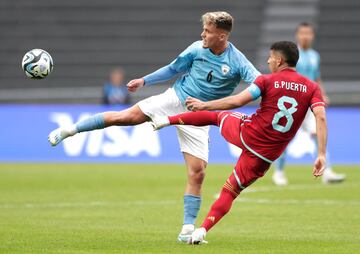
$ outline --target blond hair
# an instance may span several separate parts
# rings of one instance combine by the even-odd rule
[[[233,19],[233,17],[228,13],[223,11],[219,11],[217,12],[208,12],[202,15],[202,19],[200,20],[204,23],[202,24],[212,24],[216,26],[216,27],[224,30],[230,33],[232,29]]]

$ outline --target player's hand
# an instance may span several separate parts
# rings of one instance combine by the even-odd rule
[[[202,102],[201,100],[190,97],[188,97],[185,102],[186,105],[188,110],[193,111],[198,111],[205,110],[205,102]]]
[[[127,85],[128,91],[131,92],[135,92],[140,88],[144,86],[144,79],[142,78],[138,79],[134,79],[130,81]]]
[[[322,175],[325,169],[326,164],[326,160],[325,156],[318,156],[316,160],[315,161],[313,171],[313,175],[316,177],[318,177]]]

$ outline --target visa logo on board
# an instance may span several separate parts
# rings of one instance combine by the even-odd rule
[[[111,157],[125,156],[135,157],[143,152],[152,157],[158,157],[161,153],[161,147],[158,132],[153,131],[152,127],[148,122],[140,125],[129,127],[115,126],[104,129],[81,133],[67,139],[62,142],[66,155],[73,157],[80,156],[83,152],[90,157],[102,156]],[[90,116],[90,113],[84,113],[80,115],[78,119],[74,119],[71,114],[63,112],[50,113],[50,120],[58,125],[59,127],[71,125],[78,121]]]
[[[76,157],[84,155],[91,157],[95,157],[99,156],[110,157],[128,156],[133,157],[140,156],[141,153],[144,153],[151,157],[160,157],[162,150],[159,133],[157,131],[153,131],[152,126],[148,123],[134,126],[116,126],[94,131],[81,133],[74,136],[63,141],[62,144],[65,154],[70,157]],[[309,134],[300,129],[294,139],[289,145],[287,151],[288,156],[295,158],[300,158],[308,154],[314,155],[316,147]],[[50,120],[60,127],[71,125],[78,121],[90,116],[91,114],[87,113],[83,113],[75,120],[71,113],[62,112],[50,113]],[[229,143],[228,144],[229,154],[234,158],[238,158],[241,153],[241,149]]]

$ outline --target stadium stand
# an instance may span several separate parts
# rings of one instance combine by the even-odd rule
[[[192,42],[199,39],[201,30],[200,17],[205,11],[222,10],[230,12],[235,18],[235,25],[231,40],[262,72],[267,72],[266,60],[268,47],[272,41],[283,39],[293,39],[294,28],[299,21],[310,21],[316,25],[318,32],[315,48],[321,52],[323,78],[333,104],[358,104],[360,93],[360,74],[358,70],[360,65],[360,23],[360,2],[356,0],[343,0],[339,2],[335,0],[265,0],[219,1],[215,0],[199,1],[186,0],[180,1],[155,0],[151,1],[141,0],[126,1],[108,0],[99,1],[93,0],[59,1],[53,0],[1,0],[0,5],[0,103],[16,102],[45,103],[49,102],[74,103],[101,103],[101,88],[109,70],[115,66],[123,66],[129,79],[144,75],[168,63]],[[54,72],[45,80],[28,80],[21,70],[20,63],[24,53],[33,48],[42,48],[49,51],[54,58],[55,66]],[[169,85],[165,84],[143,89],[132,96],[132,102],[164,90]]]
[[[317,32],[318,34],[317,47],[322,54],[322,64],[323,68],[322,72],[324,76],[331,80],[360,80],[360,71],[359,73],[360,58],[360,1],[356,0],[343,0],[341,1],[331,0],[321,1],[319,6],[320,12],[318,19],[319,28]]]
[[[232,42],[253,60],[257,49],[258,32],[260,27],[262,10],[265,0],[219,1],[214,0],[202,1],[187,0],[172,2],[161,0],[148,1],[144,0],[127,1],[107,0],[102,1],[90,0],[65,1],[47,0],[21,0],[17,1],[5,0],[0,2],[0,34],[1,38],[0,59],[0,102],[67,102],[94,103],[100,102],[102,84],[112,66],[123,66],[127,73],[129,79],[144,75],[170,62],[193,41],[200,39],[201,28],[200,17],[205,11],[222,10],[230,12],[236,19]],[[45,80],[27,80],[20,69],[20,62],[24,53],[33,48],[42,48],[49,51],[53,57],[55,64],[54,72]],[[165,86],[157,86],[150,89],[144,89],[133,97],[133,101],[165,89]]]
[[[285,40],[293,41],[295,28],[300,22],[305,21],[311,22],[316,24],[317,8],[318,1],[314,0],[268,0],[264,12],[261,30],[259,34],[260,38],[260,43],[258,48],[256,65],[262,73],[269,73],[267,62],[269,47],[274,41]]]
[[[318,29],[318,39],[315,47],[321,52],[322,60],[322,75],[325,81],[325,86],[328,92],[331,96],[331,102],[339,104],[360,104],[360,38],[360,1],[356,0],[344,0],[340,1],[332,0],[324,0],[319,2]]]
[[[322,67],[322,77],[324,81],[324,85],[331,99],[331,104],[343,105],[354,104],[359,104],[360,88],[360,72],[358,71],[360,64],[360,30],[356,28],[360,27],[360,2],[356,0],[346,0],[342,1],[328,0],[268,0],[261,29],[260,38],[260,45],[257,55],[257,67],[263,72],[267,72],[266,58],[268,45],[273,41],[278,40],[293,40],[294,36],[294,29],[298,23],[305,21],[313,23],[317,29],[317,39],[315,42],[315,48],[321,53]]]

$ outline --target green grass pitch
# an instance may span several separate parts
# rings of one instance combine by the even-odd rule
[[[306,253],[360,253],[360,166],[337,166],[334,170],[348,174],[346,182],[335,185],[322,185],[319,179],[312,178],[310,166],[292,166],[287,169],[290,185],[286,187],[276,187],[271,184],[272,169],[238,198],[229,214],[209,232],[207,238],[210,244],[199,246],[191,246],[177,243],[176,239],[182,222],[182,199],[185,182],[185,171],[182,165],[45,164],[0,164],[0,253],[181,253]],[[221,186],[231,172],[232,165],[212,165],[208,167],[203,190],[203,202],[199,217],[198,224],[202,221]]]

